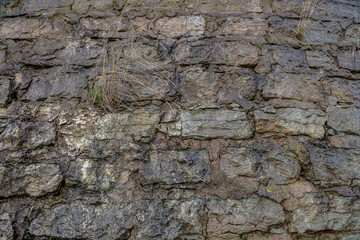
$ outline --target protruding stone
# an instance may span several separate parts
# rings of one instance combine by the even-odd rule
[[[277,74],[270,74],[267,79],[265,85],[263,89],[263,96],[266,98],[280,98],[297,100],[304,101],[311,101],[318,102],[324,100],[324,94],[321,86],[319,82],[312,76],[307,75],[303,74],[292,74],[281,73]]]
[[[109,205],[105,204],[89,205],[78,202],[74,202],[70,204],[62,204],[49,209],[43,209],[41,213],[32,221],[29,230],[31,234],[39,237],[62,238],[78,238],[101,239],[115,240],[120,239],[127,239],[130,235],[131,230],[133,226],[132,224],[133,219],[131,205],[127,204],[117,204]]]
[[[142,184],[152,184],[156,183],[169,184],[184,184],[204,182],[210,181],[210,165],[208,151],[198,151],[194,150],[180,151],[160,151],[152,151],[149,156],[149,160],[144,162],[140,170],[140,176]]]
[[[149,201],[144,201],[140,202],[136,215],[140,223],[140,226],[137,235],[137,239],[146,239],[153,240],[157,239],[168,240],[174,240],[179,238],[190,239],[196,239],[200,237],[202,233],[201,215],[203,210],[203,202],[199,199],[186,199],[184,200],[159,200],[151,202]]]
[[[193,36],[202,35],[205,30],[205,21],[204,17],[200,16],[192,16],[186,17],[180,16],[182,17],[168,18],[163,18],[157,21],[155,25],[155,32],[165,38],[177,38],[183,36]]]
[[[187,8],[194,9],[198,11],[205,12],[211,12],[234,13],[257,13],[262,12],[261,4],[261,0],[241,0],[240,2],[237,0],[229,0],[231,1],[223,0],[214,1],[200,0],[192,0],[187,3]]]
[[[90,34],[98,37],[107,38],[111,37],[112,38],[117,38],[126,36],[130,33],[128,33],[131,29],[131,27],[129,23],[125,18],[121,17],[114,17],[110,18],[83,18],[80,20],[80,24],[81,24],[85,31],[90,31],[85,34]]]
[[[10,79],[9,79],[5,77],[0,76],[0,107],[3,107],[8,102],[10,94]],[[1,65],[1,61],[0,63]]]
[[[360,135],[360,108],[353,108],[329,107],[327,110],[328,116],[329,114],[328,121],[328,125],[335,130],[339,132],[343,132],[347,133]]]
[[[326,230],[345,231],[349,230],[356,231],[360,229],[360,215],[358,207],[359,203],[359,200],[352,198],[320,193],[306,193],[301,199],[299,208],[292,212],[290,223],[290,231],[293,232],[303,233],[307,231],[321,231]]]
[[[358,163],[360,160],[360,152],[356,150],[337,149],[333,150],[315,147],[310,150],[310,155],[313,166],[315,177],[320,183],[323,187],[324,186],[349,185],[352,179],[356,178],[360,178],[360,167]]]
[[[206,202],[206,206],[209,211],[209,219],[207,225],[208,235],[209,233],[209,239],[239,239],[239,235],[249,232],[258,231],[267,231],[270,226],[281,223],[285,221],[285,216],[284,211],[280,204],[274,202],[265,198],[255,197],[241,200],[223,200],[215,198],[208,199]]]
[[[3,187],[0,190],[0,197],[6,197],[27,194],[34,197],[38,197],[57,190],[62,180],[63,179],[58,165],[41,163],[42,164],[36,164],[30,165],[26,167],[10,167],[0,166],[0,182]]]
[[[257,132],[284,136],[285,135],[306,135],[311,137],[320,139],[324,137],[325,132],[324,125],[327,119],[325,115],[321,110],[315,109],[308,109],[308,110],[289,108],[285,108],[281,109],[277,109],[275,114],[271,114],[258,110],[254,111],[255,119],[255,127]]]
[[[343,68],[348,69],[354,71],[360,71],[360,51],[358,50],[354,50],[350,49],[348,50],[339,52],[337,56],[339,62],[339,66]]]
[[[14,234],[12,224],[12,220],[7,212],[1,211],[0,212],[0,239],[3,240],[13,240]]]

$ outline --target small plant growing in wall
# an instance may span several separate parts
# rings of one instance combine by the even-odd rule
[[[310,16],[313,10],[313,4],[312,0],[305,0],[303,4],[300,20],[296,30],[295,29],[296,37],[298,40],[302,40],[305,36],[305,33]]]

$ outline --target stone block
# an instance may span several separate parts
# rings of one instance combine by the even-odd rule
[[[360,82],[346,79],[342,78],[324,78],[322,81],[322,85],[324,86],[324,90],[326,91],[329,96],[328,99],[330,104],[333,105],[351,106],[360,107]]]
[[[20,18],[7,18],[1,20],[0,27],[0,39],[33,39],[43,37],[52,38],[56,38],[68,36],[72,30],[71,25],[61,21],[54,21],[47,19],[42,19]]]
[[[182,17],[168,18],[162,18],[157,21],[156,20],[154,33],[158,36],[160,36],[163,38],[178,38],[184,36],[194,36],[203,35],[205,28],[205,18],[201,16],[191,16],[187,17],[181,16]]]
[[[129,34],[130,29],[131,31],[131,26],[129,22],[126,18],[122,17],[112,17],[108,18],[81,18],[80,23],[83,28],[83,34],[89,36],[105,38],[114,38],[127,37]]]
[[[190,239],[198,239],[202,234],[202,228],[201,217],[204,206],[202,200],[198,199],[186,199],[182,200],[166,200],[144,201],[139,202],[137,211],[136,212],[136,216],[140,223],[139,229],[137,233],[137,239],[164,239],[174,240],[179,238]]]
[[[8,213],[3,211],[0,211],[0,239],[3,240],[12,240],[14,235],[14,233],[12,225],[12,220]]]
[[[21,195],[25,194],[34,197],[38,197],[57,190],[63,178],[60,171],[59,166],[54,164],[49,164],[42,163],[38,164],[34,164],[27,166],[10,167],[0,166],[0,182],[3,187],[0,191],[0,197],[7,197]]]
[[[262,93],[265,98],[279,98],[296,100],[305,101],[310,101],[319,102],[324,100],[324,93],[320,82],[316,80],[314,76],[302,74],[273,73],[269,75],[266,80],[263,89]]]
[[[258,62],[258,49],[254,46],[246,42],[197,42],[195,43],[185,44],[181,44],[177,46],[174,53],[176,62],[180,64],[188,65],[191,64],[210,63],[223,65],[236,66],[255,66]]]
[[[225,0],[214,1],[200,0],[191,0],[193,1],[188,1],[187,6],[187,8],[197,11],[203,12],[206,13],[210,12],[233,13],[258,13],[262,12],[261,4],[261,0],[229,0],[231,1]]]
[[[206,182],[210,181],[210,169],[209,156],[207,151],[188,150],[184,151],[164,151],[160,150],[150,152],[150,159],[143,163],[140,169],[140,180],[142,184],[152,184],[156,183],[172,185],[173,184],[184,184]]]
[[[350,49],[349,50],[343,51],[338,52],[337,57],[337,58],[339,62],[339,66],[346,69],[353,71],[360,71],[360,50]]]
[[[330,107],[327,109],[328,119],[328,125],[332,128],[338,132],[341,132],[353,134],[360,135],[360,109],[351,107],[347,108],[337,107]]]
[[[281,223],[285,221],[285,216],[284,211],[280,204],[274,202],[265,198],[254,197],[240,200],[232,200],[230,199],[224,200],[216,198],[209,198],[206,202],[206,206],[209,211],[209,219],[207,225],[209,239],[239,239],[239,236],[244,233],[258,231],[267,231],[270,226]]]
[[[72,3],[72,1],[66,0],[24,0],[23,3],[23,7],[24,11],[29,12],[36,12],[44,10],[46,11],[50,11],[51,9],[65,7],[70,7],[70,6]]]
[[[314,147],[310,149],[310,157],[313,167],[314,171],[315,179],[319,181],[321,186],[325,186],[350,185],[352,179],[360,179],[360,168],[358,163],[360,159],[360,152],[356,149],[352,150],[342,149],[327,149]]]
[[[320,110],[316,109],[309,109],[307,110],[291,108],[284,108],[280,109],[277,109],[275,113],[269,113],[259,110],[254,111],[255,121],[255,128],[257,132],[284,136],[287,135],[306,135],[311,137],[320,139],[323,138],[325,133],[324,126],[327,119],[325,113]]]
[[[337,196],[336,195],[321,193],[306,193],[301,199],[299,208],[292,212],[290,219],[290,231],[292,232],[303,233],[307,231],[321,231],[325,230],[344,231],[348,230],[355,231],[359,230],[360,226],[359,222],[360,215],[358,207],[359,205],[359,200],[354,198]]]
[[[130,235],[131,230],[133,227],[133,218],[131,206],[130,204],[109,204],[101,203],[94,205],[87,204],[76,201],[68,204],[61,204],[49,209],[43,209],[41,213],[32,221],[29,227],[29,232],[36,237],[61,238],[78,238],[101,239],[115,240],[118,239],[127,239]]]
[[[2,107],[6,105],[8,103],[10,95],[10,83],[11,83],[10,79],[6,77],[0,76],[0,107]]]
[[[332,70],[336,68],[335,66],[333,57],[328,54],[329,53],[318,51],[306,51],[306,57],[308,64],[310,67],[319,68],[323,68],[326,70]]]

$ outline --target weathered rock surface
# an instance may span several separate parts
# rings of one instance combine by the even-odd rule
[[[300,199],[300,207],[291,214],[290,230],[293,232],[298,232],[303,233],[308,230],[313,231],[329,230],[342,231],[351,230],[356,232],[359,228],[359,212],[358,210],[359,200],[354,198],[349,198],[320,193],[307,193]]]
[[[215,198],[206,200],[206,206],[209,211],[209,220],[207,226],[209,237],[211,239],[238,239],[240,234],[257,230],[262,231],[266,231],[270,226],[284,222],[285,218],[285,215],[281,205],[264,198],[255,197],[241,200],[223,200]]]
[[[310,157],[314,168],[314,172],[316,180],[320,181],[320,184],[325,186],[344,185],[349,185],[352,179],[356,179],[360,178],[360,171],[358,162],[360,157],[360,152],[357,150],[333,149],[335,150],[320,148],[315,148],[315,147],[310,150]]]
[[[140,170],[140,180],[142,184],[152,184],[156,183],[169,184],[185,184],[201,182],[208,182],[210,179],[210,166],[208,153],[205,151],[193,151],[153,151],[149,153],[149,160],[145,160]]]
[[[189,239],[196,239],[201,236],[203,229],[201,221],[201,217],[204,208],[202,200],[198,199],[191,200],[170,200],[166,201],[158,200],[152,202],[146,201],[139,202],[139,207],[136,213],[136,216],[140,222],[141,226],[137,234],[137,239],[176,239],[180,238]]]
[[[9,167],[2,165],[0,167],[0,182],[3,187],[0,191],[0,197],[6,197],[26,194],[35,197],[41,196],[46,194],[57,190],[63,178],[58,165],[52,164],[40,163],[38,164],[33,164],[26,167],[17,168],[13,167]]]
[[[347,132],[347,133],[360,135],[360,109],[356,108],[349,108],[333,107],[329,107],[327,110],[329,116],[328,121],[328,125],[335,130],[339,132]]]
[[[306,110],[291,108],[280,108],[282,109],[277,109],[270,112],[266,112],[259,110],[254,111],[255,119],[255,127],[257,132],[264,133],[269,133],[277,135],[283,135],[287,134],[294,135],[306,135],[311,137],[320,139],[324,137],[325,132],[324,129],[324,125],[327,119],[325,113],[320,110],[316,109],[310,109]]]
[[[75,202],[70,204],[62,204],[53,208],[43,210],[31,223],[29,229],[31,234],[39,237],[62,238],[66,239],[75,238],[109,239],[128,239],[133,225],[133,219],[131,209],[131,205],[127,204],[115,204],[109,205],[105,204],[93,205],[89,205],[79,202]]]
[[[0,239],[3,240],[9,240],[13,239],[13,230],[11,222],[12,222],[10,217],[8,213],[1,211],[0,214]]]

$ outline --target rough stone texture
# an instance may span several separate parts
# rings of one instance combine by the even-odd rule
[[[347,150],[341,149],[331,150],[319,148],[313,148],[310,152],[310,157],[314,168],[315,178],[320,181],[321,185],[347,185],[351,183],[351,179],[356,179],[360,178],[360,171],[358,162],[360,157],[360,152],[357,150]]]
[[[308,230],[314,231],[329,230],[349,230],[356,231],[360,229],[359,220],[359,210],[358,212],[359,199],[336,196],[330,194],[314,193],[307,193],[300,199],[300,207],[292,213],[291,218],[290,230],[293,232],[303,233]]]
[[[1,211],[0,214],[0,239],[3,240],[9,240],[13,239],[13,230],[11,222],[11,219],[8,213]]]
[[[192,200],[173,200],[165,201],[159,200],[151,202],[145,201],[139,203],[139,207],[136,213],[136,216],[142,224],[142,225],[137,234],[137,239],[176,239],[180,238],[187,239],[197,239],[201,236],[203,228],[201,222],[201,217],[203,209],[203,202],[199,199],[194,199]]]
[[[330,107],[327,111],[329,116],[328,123],[329,126],[335,130],[339,132],[347,132],[347,133],[360,135],[360,109],[356,108],[348,108]]]
[[[3,187],[0,191],[0,197],[8,197],[10,196],[27,194],[33,197],[41,196],[47,193],[56,191],[60,184],[62,180],[62,176],[58,166],[54,164],[48,164],[43,163],[39,164],[35,164],[17,169],[13,167],[0,166],[0,182]]]
[[[46,209],[33,220],[29,228],[30,233],[36,236],[58,238],[82,238],[105,239],[127,239],[130,235],[132,227],[131,205],[121,204],[117,204],[109,205],[105,204],[93,205],[86,205],[80,202],[75,202],[70,204],[62,204],[50,209]]]
[[[281,206],[274,202],[265,198],[254,197],[242,200],[223,200],[215,198],[206,200],[206,206],[209,211],[209,219],[207,224],[207,228],[209,232],[209,239],[238,239],[240,234],[258,230],[262,231],[266,231],[270,226],[284,222],[285,218],[285,215]]]
[[[324,97],[320,83],[314,79],[314,77],[302,74],[283,74],[273,74],[269,75],[263,90],[263,94],[265,98],[279,98],[299,100],[306,101],[313,101],[315,102],[322,101]]]
[[[255,117],[255,125],[256,131],[264,133],[271,133],[279,135],[283,135],[287,134],[294,135],[306,135],[315,138],[323,138],[325,133],[324,129],[324,125],[327,119],[325,115],[322,111],[315,109],[304,110],[300,109],[288,108],[282,109],[277,109],[272,112],[265,112],[260,110],[254,111]]]
[[[360,62],[359,47],[360,1],[354,0],[128,0],[0,0],[0,239],[38,240],[73,239],[129,240],[142,239],[211,239],[271,240],[310,239],[359,239],[360,155]]]
[[[210,174],[209,157],[207,151],[184,151],[180,152],[176,151],[157,151],[149,153],[149,160],[144,163],[140,170],[140,181],[144,184],[152,184],[157,183],[170,184],[178,184],[202,182],[206,182],[210,180]]]

